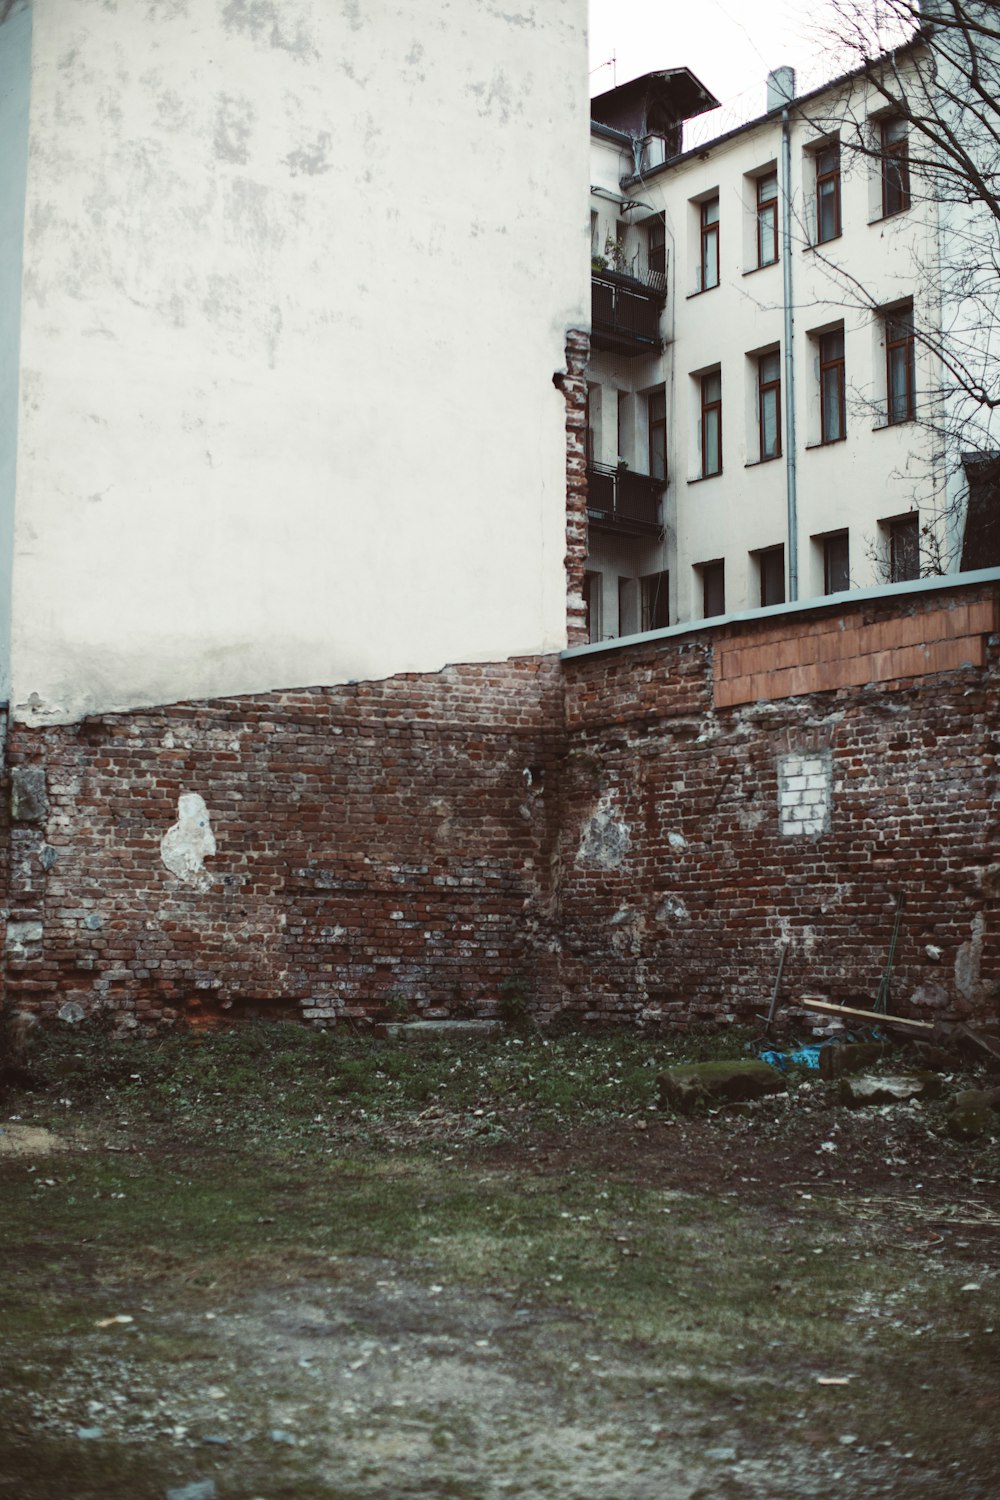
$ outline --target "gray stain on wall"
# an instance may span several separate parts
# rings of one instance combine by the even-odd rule
[[[213,145],[216,156],[221,160],[240,165],[246,164],[249,158],[249,142],[255,118],[255,113],[251,101],[244,97],[221,95],[217,102]]]
[[[331,135],[327,132],[320,132],[313,144],[301,147],[289,153],[284,159],[293,176],[302,173],[309,175],[318,175],[331,170],[328,155],[331,144]]]

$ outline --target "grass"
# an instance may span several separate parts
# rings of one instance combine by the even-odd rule
[[[414,1305],[440,1307],[434,1296],[503,1299],[559,1332],[504,1355],[523,1388],[542,1388],[554,1413],[610,1412],[635,1441],[639,1419],[670,1425],[676,1447],[696,1453],[720,1429],[776,1462],[781,1452],[833,1449],[845,1432],[866,1452],[918,1453],[921,1496],[980,1495],[999,1452],[989,1429],[1000,1307],[995,1280],[976,1272],[980,1292],[966,1292],[969,1264],[922,1255],[867,1195],[865,1220],[855,1217],[850,1190],[793,1201],[779,1191],[747,1201],[718,1185],[678,1191],[593,1163],[587,1143],[647,1115],[664,1062],[702,1060],[719,1046],[702,1037],[658,1044],[635,1038],[506,1038],[484,1044],[392,1043],[257,1025],[207,1037],[130,1045],[85,1032],[46,1038],[35,1066],[60,1080],[57,1092],[20,1109],[76,1138],[78,1149],[42,1159],[0,1161],[5,1211],[0,1223],[0,1310],[7,1355],[2,1385],[7,1419],[0,1429],[0,1492],[31,1500],[64,1494],[56,1476],[72,1471],[77,1500],[157,1494],[197,1470],[218,1476],[220,1496],[478,1495],[456,1474],[436,1470],[431,1490],[388,1489],[385,1471],[329,1478],[313,1449],[276,1450],[264,1440],[280,1390],[268,1369],[236,1369],[206,1316],[316,1286],[316,1295],[370,1308],[373,1327],[384,1317],[378,1275],[404,1277]],[[87,1419],[85,1391],[131,1390],[137,1411],[186,1402],[215,1379],[227,1390],[244,1439],[232,1453],[189,1448],[204,1437],[204,1412],[181,1444],[150,1420],[138,1441],[73,1438]],[[475,1447],[475,1434],[431,1407],[405,1412],[439,1458]],[[555,1130],[580,1152],[572,1164],[540,1172],[529,1158],[532,1135]],[[427,1142],[413,1127],[429,1110],[452,1115],[459,1125]],[[874,1469],[840,1494],[884,1494]],[[309,1377],[292,1364],[282,1377],[294,1397]],[[819,1387],[816,1376],[852,1377],[848,1386]],[[520,1139],[524,1149],[496,1154],[495,1145]],[[728,1135],[718,1145],[731,1156],[740,1138]],[[120,1312],[135,1322],[97,1327]]]

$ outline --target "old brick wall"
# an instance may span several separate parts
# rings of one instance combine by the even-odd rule
[[[53,1015],[69,1002],[88,1014],[100,1008],[141,1026],[252,1013],[286,1013],[317,1021],[377,1011],[401,996],[418,1014],[488,1010],[505,978],[524,973],[543,1002],[556,981],[551,961],[533,952],[533,932],[550,899],[548,849],[556,835],[545,784],[552,782],[561,721],[557,660],[529,659],[324,690],[290,692],[103,716],[74,726],[12,731],[8,758],[21,798],[14,824],[8,981],[13,1002]],[[165,865],[160,841],[177,825],[180,797],[204,799],[167,843]]]
[[[505,980],[523,975],[538,1011],[617,1021],[652,1015],[677,1024],[753,1014],[767,1006],[782,944],[789,944],[783,993],[869,1003],[879,987],[898,893],[906,899],[892,1003],[920,1015],[997,1017],[1000,980],[996,916],[1000,882],[996,773],[998,686],[997,585],[971,584],[705,628],[593,654],[450,668],[438,674],[109,715],[71,726],[9,730],[11,808],[6,977],[12,1001],[51,1016],[67,1005],[145,1027],[258,1013],[291,1015],[321,1024],[408,1004],[417,1014],[491,1013]]]
[[[567,763],[559,854],[563,990],[568,1003],[591,1017],[631,1017],[646,1010],[677,1022],[752,1014],[767,1007],[782,943],[789,943],[783,992],[871,1004],[885,963],[897,893],[906,905],[892,989],[893,1004],[919,1015],[997,1015],[1000,977],[996,916],[1000,871],[997,819],[998,659],[995,586],[961,590],[891,597],[852,606],[726,626],[566,662]]]

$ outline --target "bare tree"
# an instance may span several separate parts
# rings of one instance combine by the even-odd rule
[[[801,104],[800,111],[818,130],[838,134],[844,171],[864,170],[882,201],[873,204],[873,217],[892,218],[898,211],[925,215],[923,249],[910,248],[910,280],[914,288],[912,339],[923,352],[921,371],[931,373],[915,394],[913,416],[931,435],[925,474],[915,482],[921,514],[921,571],[939,573],[1000,562],[1000,439],[1000,282],[1000,6],[971,0],[836,0],[821,41],[841,58],[850,85]],[[822,257],[842,304],[878,315],[885,311],[870,287],[832,254]]]

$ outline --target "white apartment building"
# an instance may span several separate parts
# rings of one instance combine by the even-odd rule
[[[918,411],[923,393],[941,390],[942,373],[913,332],[941,318],[935,274],[940,232],[939,207],[912,182],[906,129],[859,74],[797,99],[791,69],[780,69],[768,79],[767,114],[713,141],[685,150],[684,122],[718,102],[687,70],[650,73],[592,100],[591,211],[593,346],[589,377],[588,452],[590,535],[587,582],[590,637],[595,641],[729,613],[916,577],[934,556],[955,556],[957,506],[947,515],[944,497],[955,466]],[[875,149],[868,158],[843,150],[837,119],[861,123]]]

